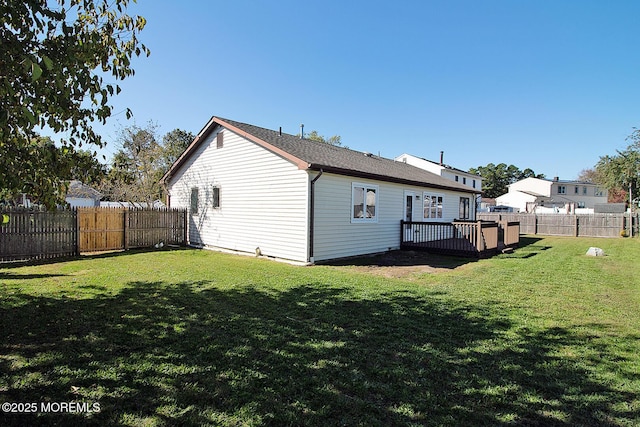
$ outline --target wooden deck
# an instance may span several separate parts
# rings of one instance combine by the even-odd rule
[[[505,244],[504,238],[499,240],[499,236],[506,235],[497,222],[477,221],[455,221],[451,223],[401,221],[401,250],[416,250],[449,255],[478,258],[490,257],[496,254]],[[509,246],[517,245],[517,240],[515,243],[513,233],[509,232]]]
[[[440,254],[468,257],[487,257],[495,254],[495,252],[483,251],[481,254],[470,241],[464,238],[451,238],[442,240],[423,242],[403,242],[402,247],[403,250],[414,250]]]

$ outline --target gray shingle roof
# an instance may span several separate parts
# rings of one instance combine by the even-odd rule
[[[89,186],[84,184],[77,180],[70,181],[66,197],[81,198],[86,198],[91,199],[98,200],[102,197],[101,193]]]
[[[222,118],[214,117],[204,129],[200,132],[199,136],[183,155],[172,167],[163,179],[168,179],[174,169],[179,168],[181,163],[188,158],[190,152],[195,150],[199,140],[204,140],[206,135],[218,125],[225,127],[234,132],[239,131],[249,138],[267,148],[308,169],[337,173],[350,176],[367,178],[443,189],[447,189],[472,193],[478,192],[468,187],[427,171],[405,163],[321,142],[301,138],[297,136],[263,128],[252,125]]]

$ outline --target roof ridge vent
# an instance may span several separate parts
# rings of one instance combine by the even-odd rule
[[[364,156],[368,157],[372,157],[372,153],[368,152],[364,152],[364,154],[363,152]]]

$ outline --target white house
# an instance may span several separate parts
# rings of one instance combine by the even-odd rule
[[[396,161],[400,161],[420,168],[431,172],[453,181],[469,187],[480,193],[482,188],[482,177],[453,167],[449,165],[444,164],[443,159],[444,152],[441,152],[440,162],[436,162],[405,153],[395,158]]]
[[[449,222],[455,219],[475,219],[474,197],[479,191],[409,164],[242,123],[213,116],[162,179],[167,192],[167,206],[188,208],[188,238],[191,245],[256,254],[305,263],[386,251],[400,247],[400,220]]]
[[[70,181],[65,200],[69,205],[71,207],[93,207],[100,206],[100,200],[102,197],[101,193],[89,186],[77,180]]]
[[[498,197],[495,202],[499,205],[508,206],[523,212],[574,212],[578,209],[593,209],[596,204],[607,204],[607,190],[599,187],[595,184],[587,182],[559,180],[557,177],[552,180],[529,177],[509,185],[508,193]]]

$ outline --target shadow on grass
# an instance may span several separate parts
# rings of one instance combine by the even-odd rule
[[[527,259],[535,256],[544,251],[551,249],[551,246],[538,244],[538,243],[542,238],[521,235],[518,246],[511,252],[507,252],[497,255],[497,258]]]
[[[440,255],[421,251],[401,250],[395,250],[379,254],[368,256],[356,257],[320,263],[321,264],[336,266],[376,266],[380,267],[395,266],[426,266],[436,268],[454,269],[463,265],[473,262],[477,262],[476,258],[466,258],[454,256]]]
[[[191,247],[172,245],[167,245],[161,249],[157,249],[153,247],[145,248],[138,248],[126,250],[118,250],[102,252],[83,253],[78,256],[74,256],[54,258],[28,260],[8,261],[0,262],[0,268],[5,269],[20,268],[18,267],[41,265],[55,264],[63,262],[84,259],[116,258],[133,254],[142,253],[164,251],[174,251],[197,250]]]
[[[16,274],[4,272],[0,272],[0,280],[4,279],[7,280],[13,280],[20,279],[24,280],[33,279],[40,279],[54,277],[60,277],[67,276],[64,274]]]
[[[567,330],[523,331],[516,337],[507,338],[513,325],[488,308],[443,305],[441,301],[407,292],[393,292],[370,299],[355,299],[348,290],[316,283],[299,285],[279,293],[249,286],[221,291],[206,283],[164,283],[134,282],[118,295],[79,300],[59,299],[17,295],[11,307],[3,306],[0,312],[0,385],[2,402],[100,402],[101,412],[90,414],[2,414],[2,425],[60,425],[64,424],[127,425],[476,425],[618,425],[610,420],[633,415],[613,407],[637,399],[593,380],[585,367],[570,358],[558,358],[558,349],[584,346],[585,338]]]

